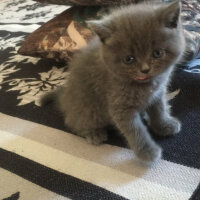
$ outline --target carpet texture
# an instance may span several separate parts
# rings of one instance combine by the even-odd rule
[[[16,53],[24,37],[36,29],[43,23],[65,10],[66,6],[44,5],[26,0],[13,1],[9,0],[2,0],[0,4],[0,200],[62,200],[71,199],[78,200],[113,199],[122,200],[126,199],[137,200],[200,200],[200,123],[200,58],[193,61],[186,66],[178,67],[169,90],[170,101],[174,115],[179,118],[183,125],[181,133],[174,137],[165,139],[155,138],[163,150],[163,158],[149,167],[143,166],[136,160],[133,152],[128,148],[124,139],[110,129],[108,143],[98,146],[88,145],[85,140],[70,133],[64,126],[62,117],[52,104],[42,108],[39,106],[38,99],[41,94],[63,84],[65,76],[70,76],[66,65],[49,59],[40,59],[21,56]]]

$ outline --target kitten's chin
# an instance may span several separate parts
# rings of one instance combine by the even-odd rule
[[[141,83],[142,84],[143,83],[147,83],[151,82],[151,79],[147,79],[145,80],[134,80],[134,82]]]

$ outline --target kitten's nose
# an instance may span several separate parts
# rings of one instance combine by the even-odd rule
[[[140,71],[143,73],[147,74],[150,70],[151,69],[141,69]]]
[[[150,69],[149,65],[145,64],[143,64],[140,70],[141,72],[147,74],[150,70]]]

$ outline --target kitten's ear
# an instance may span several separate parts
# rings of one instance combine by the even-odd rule
[[[111,35],[111,28],[110,30],[108,22],[106,22],[98,20],[94,20],[90,21],[87,21],[87,24],[89,28],[97,34],[102,42],[104,43],[106,39],[110,37]]]
[[[181,3],[180,1],[176,1],[172,3],[168,5],[168,6],[161,10],[161,19],[165,26],[172,29],[175,28],[179,27],[178,26],[181,10]]]

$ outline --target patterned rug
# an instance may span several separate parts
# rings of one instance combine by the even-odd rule
[[[0,0],[0,7],[0,200],[64,200],[68,199],[83,200],[116,200],[130,199],[135,200],[200,200],[200,150],[200,58],[193,61],[186,66],[178,68],[170,88],[170,101],[174,114],[182,121],[183,127],[181,133],[174,137],[165,139],[155,138],[163,149],[163,158],[149,168],[137,162],[133,152],[128,149],[123,139],[110,129],[109,142],[100,146],[88,145],[84,139],[71,134],[65,129],[62,117],[51,104],[43,108],[38,105],[38,98],[42,93],[63,84],[64,78],[68,74],[67,67],[62,63],[47,59],[41,59],[21,56],[16,53],[21,43],[27,35],[44,23],[67,8],[64,6],[44,5],[27,0]]]

